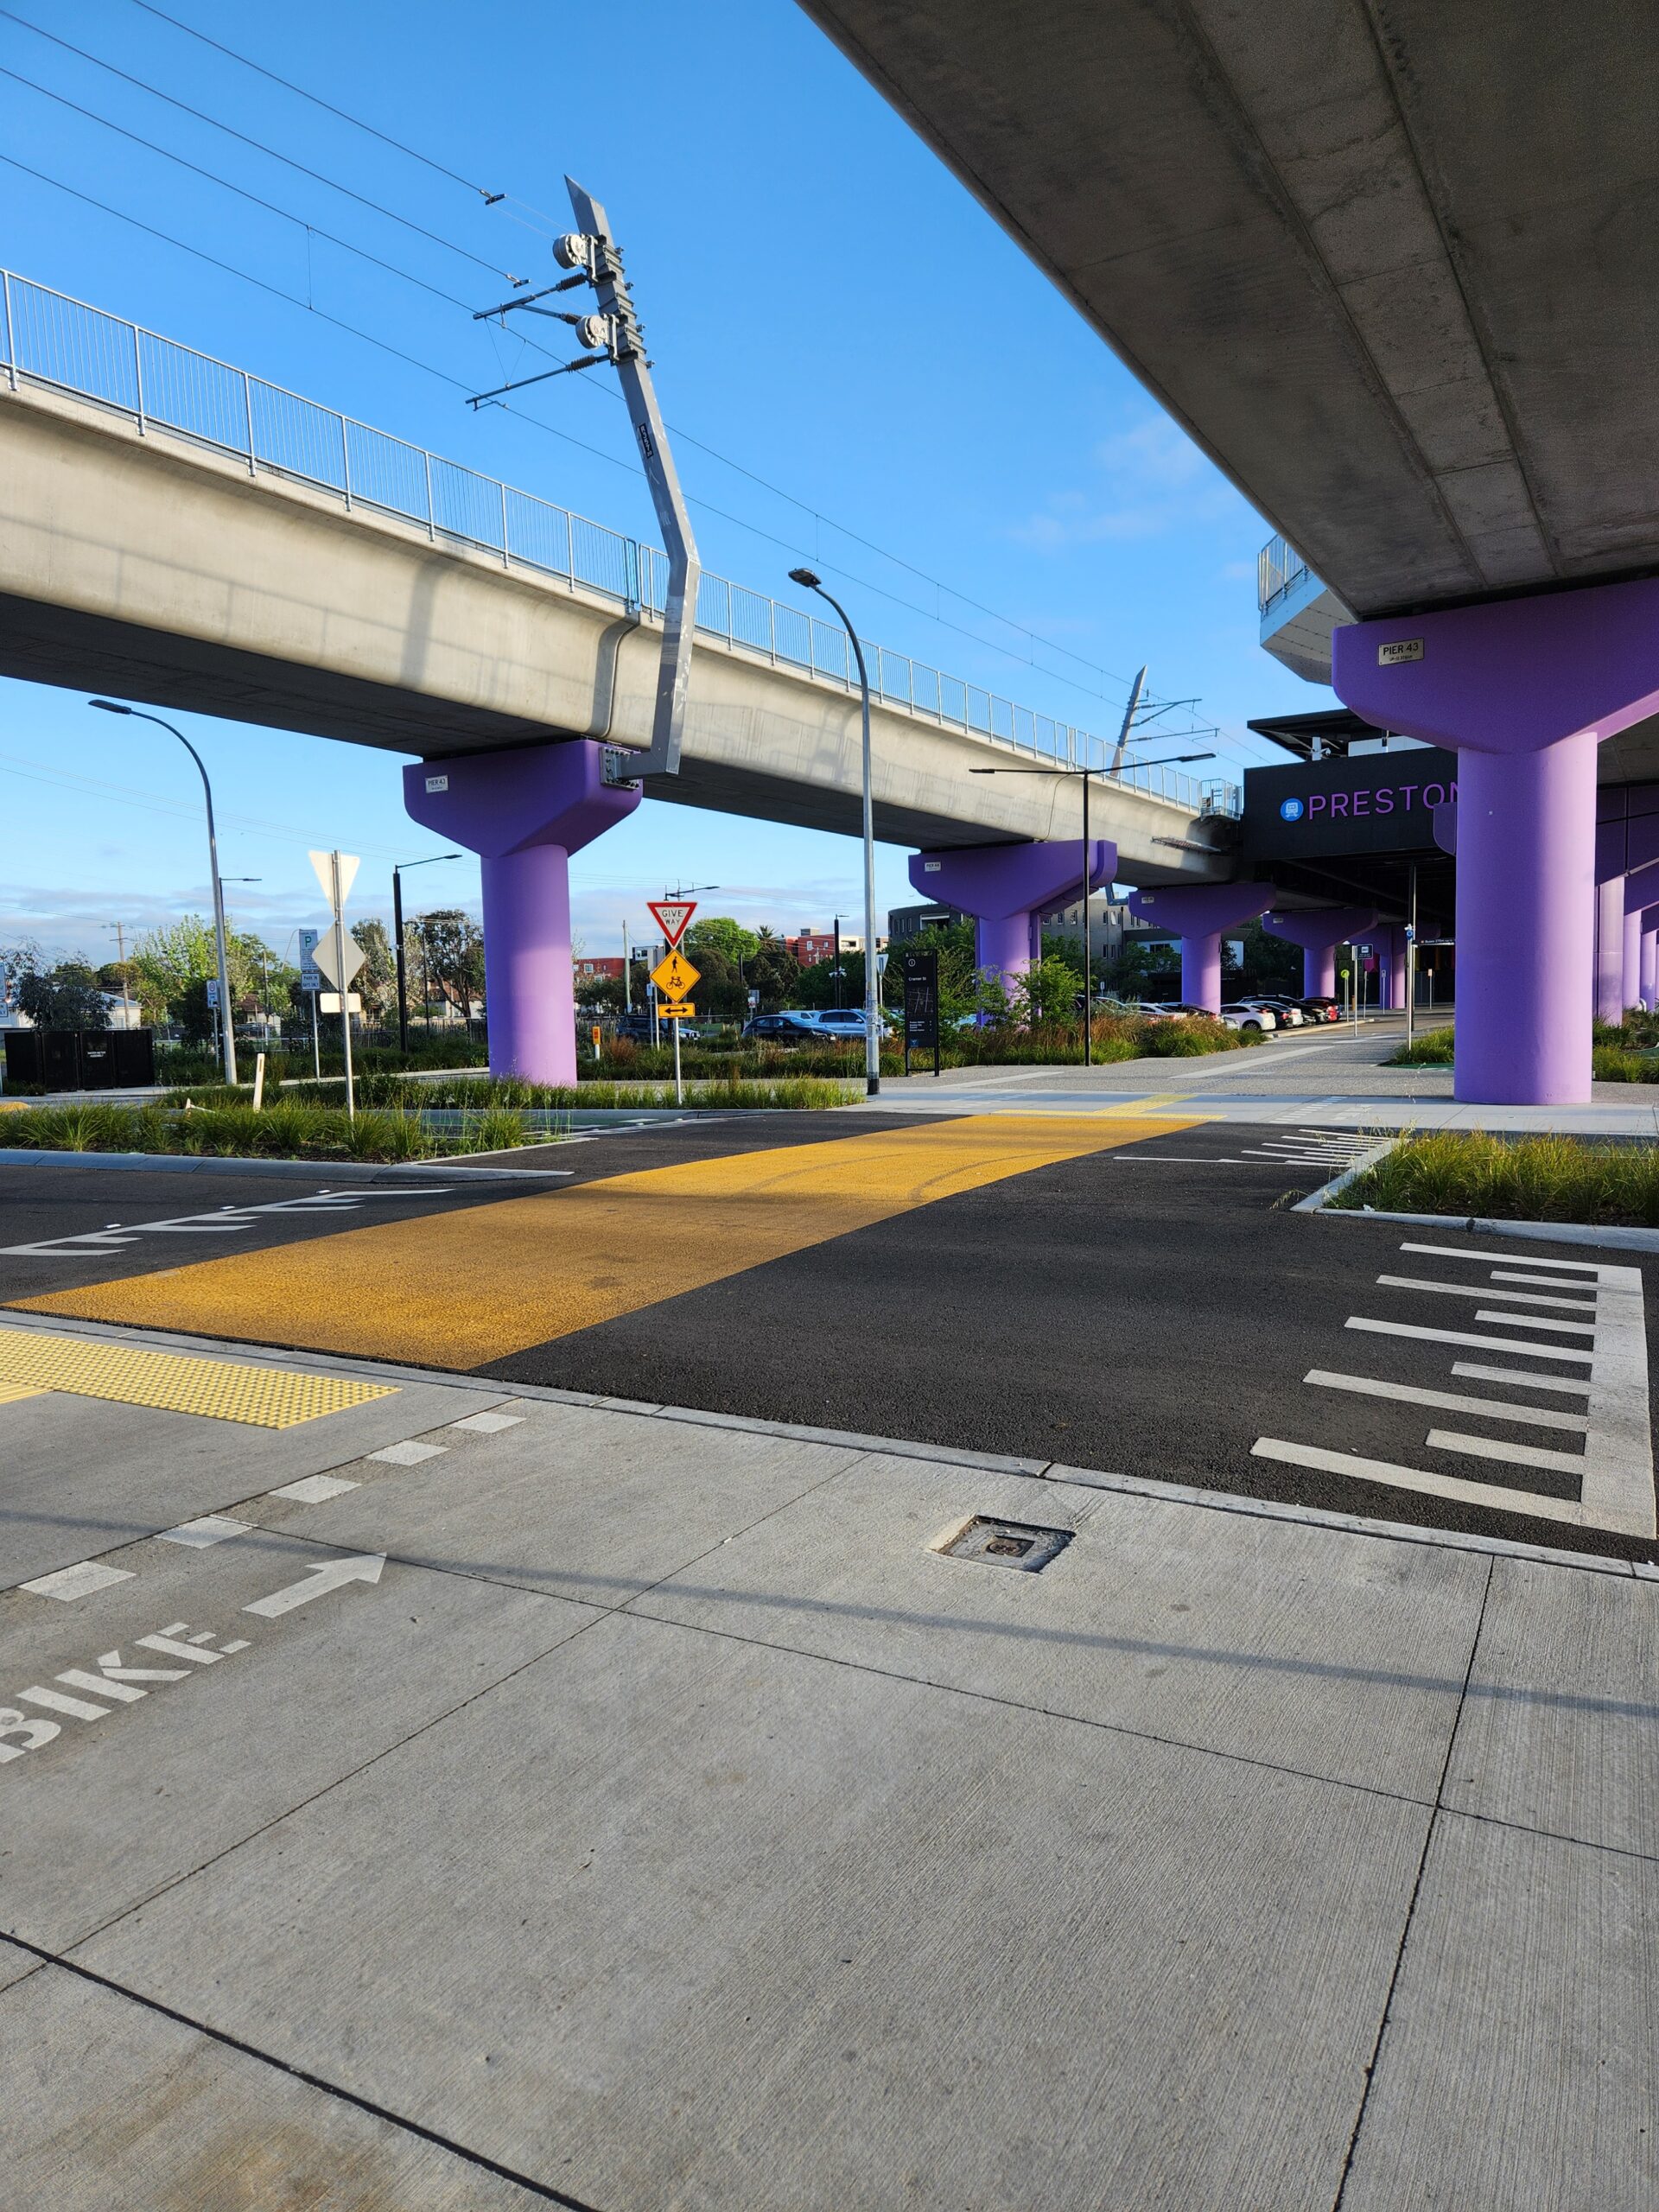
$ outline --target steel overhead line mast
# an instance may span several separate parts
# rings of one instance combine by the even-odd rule
[[[574,274],[556,284],[477,313],[474,320],[504,319],[508,313],[525,310],[569,323],[588,352],[562,366],[472,397],[474,409],[514,389],[610,361],[617,371],[669,558],[669,575],[663,616],[663,640],[650,746],[643,759],[629,763],[642,776],[677,773],[690,670],[700,558],[651,374],[652,366],[618,247],[602,207],[573,179],[565,179],[580,231],[554,239],[554,257]],[[581,315],[537,303],[584,283],[594,286],[600,312]]]

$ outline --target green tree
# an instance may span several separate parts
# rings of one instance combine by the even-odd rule
[[[705,965],[704,954],[717,953],[734,968],[740,961],[746,963],[760,946],[761,938],[731,918],[724,916],[710,916],[690,924],[683,940],[686,954],[700,969]]]
[[[191,988],[217,976],[216,940],[211,922],[194,912],[142,937],[136,946],[131,964],[138,979],[141,1005],[146,1020],[172,1019],[189,1027],[195,1017],[185,1006],[206,1007],[205,990],[196,994]],[[256,996],[256,983],[263,984],[263,966],[257,955],[265,950],[257,936],[227,931],[226,962],[232,1004],[240,1005]]]
[[[378,918],[368,918],[352,925],[351,934],[365,957],[353,986],[362,999],[364,1020],[379,1027],[396,1020],[396,963],[385,924]]]
[[[758,932],[754,952],[744,963],[748,988],[759,992],[761,1012],[772,1012],[796,1002],[803,973],[791,954],[771,930],[764,927]]]
[[[1014,1018],[1024,1027],[1081,1020],[1078,1001],[1082,988],[1081,971],[1062,958],[1046,956],[1014,978],[1008,995]]]
[[[64,961],[48,969],[31,969],[19,976],[16,996],[21,1011],[38,1027],[57,1029],[104,1029],[110,1027],[110,1014],[95,972],[86,962]]]
[[[447,1003],[470,1022],[472,1005],[485,995],[484,939],[477,925],[461,909],[438,909],[416,917],[416,928],[429,991],[439,1002]]]

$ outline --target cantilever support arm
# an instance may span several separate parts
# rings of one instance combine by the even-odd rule
[[[566,181],[579,231],[598,242],[592,274],[601,313],[612,318],[616,338],[613,353],[669,558],[669,576],[651,746],[635,765],[640,776],[677,773],[690,679],[700,563],[692,528],[654,390],[631,296],[604,209],[573,178]]]

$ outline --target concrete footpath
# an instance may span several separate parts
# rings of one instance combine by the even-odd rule
[[[1194,1492],[1049,1462],[1006,1460],[328,1359],[20,1318],[0,1325],[73,1341],[55,1389],[0,1403],[0,1502],[10,1536],[0,1630],[0,2031],[6,2202],[73,2212],[114,2205],[687,2208],[1090,2208],[1091,2212],[1645,2211],[1659,2196],[1650,1960],[1659,1928],[1659,1580],[1643,1567]]]

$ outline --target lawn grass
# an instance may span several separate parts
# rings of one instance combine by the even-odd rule
[[[1415,1038],[1409,1046],[1403,1045],[1390,1056],[1384,1065],[1390,1066],[1451,1066],[1453,1061],[1453,1029],[1450,1025],[1428,1031]]]
[[[1638,1226],[1659,1226],[1659,1141],[1616,1142],[1553,1135],[1510,1138],[1487,1133],[1440,1131],[1408,1137],[1330,1202],[1333,1208],[1460,1217]]]

